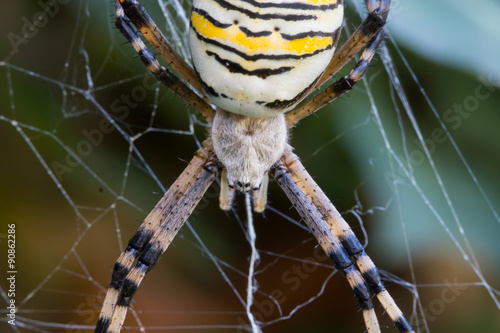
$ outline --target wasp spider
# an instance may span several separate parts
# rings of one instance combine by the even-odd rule
[[[367,0],[368,16],[338,52],[334,54],[343,21],[343,0],[193,0],[189,33],[192,67],[179,56],[137,0],[117,0],[116,25],[133,46],[146,66],[156,78],[203,115],[211,125],[210,134],[186,168],[147,217],[115,264],[111,280],[95,332],[120,332],[131,300],[145,275],[157,262],[217,175],[221,175],[220,207],[229,210],[235,192],[252,192],[254,211],[262,212],[266,204],[268,174],[273,177],[289,198],[337,269],[345,276],[361,308],[368,332],[381,332],[371,296],[375,295],[400,332],[414,331],[383,285],[376,267],[346,222],[307,172],[288,144],[288,131],[302,119],[351,89],[361,78],[384,36],[383,28],[389,11],[390,0],[377,0],[375,6]],[[330,78],[364,48],[361,58],[347,77],[341,78],[305,102],[301,101]],[[167,62],[176,75],[170,69],[162,67],[149,51],[133,29],[131,23]]]

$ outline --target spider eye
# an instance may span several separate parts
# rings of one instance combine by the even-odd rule
[[[243,187],[245,188],[249,188],[251,184],[249,183],[251,182],[246,182],[244,185],[242,181],[238,181],[237,183],[238,187],[243,188]]]
[[[244,183],[241,181],[237,181],[237,186],[240,191],[242,191],[246,192],[250,189],[251,185],[251,183],[249,182]]]

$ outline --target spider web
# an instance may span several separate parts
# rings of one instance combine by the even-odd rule
[[[186,165],[208,130],[201,118],[152,79],[122,36],[113,28],[113,2],[73,1],[38,2],[18,1],[4,4],[0,70],[0,136],[2,141],[1,266],[2,331],[27,332],[80,332],[93,330],[114,262],[142,220]],[[499,277],[499,163],[498,116],[498,80],[491,76],[474,77],[422,60],[397,47],[397,42],[389,38],[365,80],[347,95],[294,128],[291,143],[307,168],[351,225],[380,270],[387,287],[418,332],[442,332],[497,331],[500,326]],[[264,215],[252,216],[244,197],[239,197],[231,213],[218,210],[218,184],[214,184],[171,246],[140,287],[126,321],[127,331],[237,332],[250,331],[280,332],[329,331],[364,332],[362,317],[348,284],[337,274],[276,184],[270,183],[269,208]],[[142,2],[185,57],[186,4]],[[15,285],[7,278],[7,234],[12,223],[16,231]],[[7,324],[10,298],[18,306],[14,325]],[[345,24],[348,31],[361,21],[352,9]],[[393,326],[379,308],[382,325]],[[397,20],[397,1],[390,19]]]

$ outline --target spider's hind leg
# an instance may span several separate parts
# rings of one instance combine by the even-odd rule
[[[315,112],[321,108],[339,97],[353,88],[356,83],[359,82],[366,72],[370,63],[374,56],[378,47],[385,37],[386,33],[382,30],[368,43],[359,60],[351,71],[347,76],[341,78],[334,82],[312,98],[303,103],[285,115],[288,128],[295,126],[300,120]]]
[[[177,73],[181,76],[192,86],[199,92],[201,92],[201,87],[194,71],[175,50],[149,15],[143,6],[137,0],[117,0],[116,2],[118,18],[126,16],[146,39]]]
[[[379,34],[383,31],[383,27],[386,23],[391,0],[376,0],[376,8],[373,7],[372,2],[374,0],[365,0],[365,3],[368,10],[368,15],[356,30],[335,54],[318,82],[318,86],[322,85],[342,68],[357,54],[373,40],[377,34]]]
[[[142,7],[135,1],[117,1],[116,18],[115,25],[131,44],[139,56],[141,60],[158,81],[164,85],[203,115],[208,122],[211,122],[215,113],[211,105],[204,100],[183,81],[183,79],[200,92],[199,84],[192,70],[176,52],[172,48],[168,42]],[[130,22],[134,24],[148,41],[152,44],[173,69],[182,77],[180,78],[167,68],[163,67],[147,48],[143,41],[135,32]]]

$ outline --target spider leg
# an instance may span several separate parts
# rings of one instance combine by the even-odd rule
[[[370,62],[375,54],[378,47],[383,40],[385,36],[384,30],[380,30],[378,34],[372,39],[366,47],[357,63],[348,76],[343,77],[336,81],[313,97],[286,114],[286,120],[288,128],[294,127],[300,120],[315,112],[319,109],[342,95],[352,89],[355,84],[363,77],[368,68]]]
[[[149,16],[143,17],[147,14],[143,8],[135,1],[122,1],[123,5],[117,3],[116,20],[116,26],[132,45],[135,50],[139,55],[142,61],[154,76],[159,81],[180,97],[196,110],[200,111],[207,121],[211,122],[214,116],[215,112],[211,106],[199,96],[187,85],[173,73],[159,64],[159,63],[149,51],[142,40],[136,34],[130,24],[125,18],[124,14],[127,13],[127,17],[134,17],[134,23],[146,38],[160,34],[167,44],[168,43],[157,27],[149,28],[149,25],[154,24]],[[184,78],[191,84],[193,79],[184,71],[180,71],[174,67],[178,60],[184,62],[179,56],[167,60],[179,73]],[[126,8],[125,12],[122,6]],[[142,16],[136,13],[142,13]],[[140,19],[144,19],[145,23]],[[151,32],[151,28],[155,33]],[[162,54],[164,58],[167,56]],[[184,65],[190,68],[187,64]],[[184,66],[179,67],[184,68]]]
[[[122,8],[124,13],[148,41],[178,74],[182,77],[193,87],[199,92],[201,92],[201,86],[192,67],[187,64],[171,45],[152,19],[151,18],[143,6],[135,0],[117,0],[116,3],[117,7]]]
[[[317,87],[321,86],[325,82],[334,75],[342,68],[372,40],[382,29],[385,24],[389,12],[390,0],[376,0],[377,7],[374,9],[372,5],[372,0],[364,0],[368,9],[368,15],[356,30],[335,54],[317,84]]]
[[[413,332],[413,329],[382,283],[377,269],[373,262],[366,254],[363,247],[347,223],[307,172],[296,155],[289,151],[271,170],[273,176],[297,209],[317,239],[320,245],[329,256],[333,263],[335,268],[345,275],[363,311],[365,322],[368,332],[379,332],[378,322],[371,302],[369,289],[374,293],[400,332]]]
[[[123,325],[130,302],[146,273],[150,271],[170,244],[177,233],[187,219],[191,214],[217,175],[220,169],[220,165],[215,159],[212,149],[206,143],[206,147],[200,148],[186,168],[172,185],[141,225],[135,234],[130,240],[126,249],[120,256],[113,268],[112,277],[96,327],[95,333],[118,333]]]

